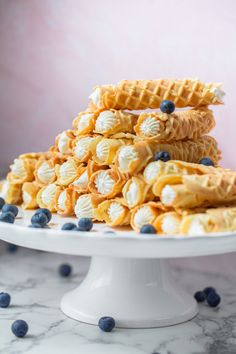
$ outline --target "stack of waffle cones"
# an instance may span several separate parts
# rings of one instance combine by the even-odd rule
[[[206,166],[199,164],[201,158],[208,157],[217,166],[220,158],[220,152],[214,138],[207,135],[215,125],[213,113],[208,106],[222,103],[223,92],[218,84],[204,84],[197,80],[180,80],[123,81],[113,86],[97,86],[90,97],[89,109],[79,113],[73,121],[71,129],[64,131],[56,137],[54,145],[45,153],[35,153],[20,155],[11,166],[6,180],[1,183],[1,196],[9,203],[21,204],[24,209],[45,208],[65,216],[88,217],[95,221],[104,222],[111,226],[129,225],[138,232],[144,224],[152,224],[159,233],[182,233],[222,231],[236,228],[234,217],[236,210],[236,173],[218,167]],[[172,100],[177,108],[185,108],[169,114],[159,111],[162,100]],[[170,155],[171,161],[154,161],[156,153],[165,151]]]

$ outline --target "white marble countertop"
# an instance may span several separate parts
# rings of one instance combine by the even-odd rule
[[[222,296],[222,303],[219,309],[211,309],[205,305],[201,305],[199,315],[193,320],[184,324],[160,329],[141,329],[137,330],[117,329],[110,333],[103,333],[95,326],[80,323],[66,317],[59,309],[60,299],[65,292],[76,287],[83,278],[87,270],[89,259],[85,258],[66,256],[23,249],[19,249],[15,254],[1,253],[0,258],[0,291],[8,291],[12,297],[12,306],[6,309],[0,309],[0,353],[7,354],[60,354],[65,353],[72,354],[76,353],[89,354],[177,354],[236,354],[236,280],[234,274],[234,255],[198,258],[190,260],[176,261],[173,266],[174,274],[190,293],[209,285],[214,285]],[[17,319],[25,319],[29,325],[28,335],[22,339],[16,338],[11,332],[11,323]],[[61,278],[57,271],[59,264],[69,262],[73,267],[73,275],[69,278]]]

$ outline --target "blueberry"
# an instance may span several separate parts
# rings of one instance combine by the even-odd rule
[[[2,213],[11,212],[13,213],[15,217],[18,215],[18,211],[19,211],[17,207],[14,205],[9,204],[5,204],[2,208]]]
[[[5,203],[5,200],[4,199],[0,197],[0,210],[1,210]]]
[[[104,316],[99,319],[98,325],[101,330],[105,332],[111,332],[115,326],[115,322],[114,318],[108,316]]]
[[[7,246],[7,251],[10,253],[14,253],[18,250],[18,246],[14,244],[9,243]]]
[[[66,277],[70,276],[70,275],[72,271],[72,267],[68,264],[61,264],[59,268],[59,273],[62,277]]]
[[[52,217],[52,213],[46,208],[41,208],[39,209],[35,212],[35,215],[40,213],[44,213],[47,217],[48,220],[47,221],[48,224],[50,222]]]
[[[204,302],[206,299],[206,294],[202,291],[197,291],[194,295],[194,296],[196,300],[196,301],[200,303],[200,302]]]
[[[168,100],[163,100],[160,105],[160,110],[164,113],[170,114],[174,112],[175,108],[175,104],[172,101]]]
[[[220,296],[215,292],[210,292],[209,295],[208,295],[206,300],[209,306],[212,307],[216,307],[220,304],[221,300]]]
[[[140,230],[140,233],[147,234],[156,234],[157,232],[155,228],[155,227],[150,224],[145,224],[147,225],[143,225]]]
[[[0,295],[0,307],[3,308],[7,308],[10,304],[11,298],[9,294],[7,293],[1,292]]]
[[[204,288],[203,292],[204,292],[207,297],[211,292],[214,292],[215,294],[216,290],[214,287],[207,287],[205,288]]]
[[[212,160],[208,157],[206,157],[202,158],[199,162],[199,164],[202,164],[208,166],[214,166],[214,164]]]
[[[5,212],[0,215],[0,222],[12,223],[13,224],[15,220],[15,216],[12,212],[8,211],[10,212]]]
[[[88,218],[81,218],[78,223],[78,230],[81,231],[90,231],[92,229],[93,225],[92,219]]]
[[[171,158],[170,154],[168,153],[170,152],[164,151],[161,151],[157,152],[154,156],[154,161],[155,161],[162,160],[160,161],[166,162],[170,160]]]
[[[36,213],[32,216],[31,221],[32,225],[37,224],[41,226],[42,227],[46,226],[47,222],[48,222],[48,218],[46,214],[42,212],[40,212],[38,213],[36,215]]]
[[[63,225],[62,226],[61,230],[76,230],[77,228],[76,224],[72,223],[66,223]]]
[[[20,338],[24,337],[27,334],[28,330],[28,324],[23,320],[17,320],[15,321],[14,321],[11,327],[11,329],[14,335]]]

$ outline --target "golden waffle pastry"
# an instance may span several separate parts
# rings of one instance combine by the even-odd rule
[[[123,188],[122,192],[125,204],[130,208],[130,209],[135,207],[140,204],[142,204],[149,201],[154,200],[155,197],[151,189],[151,186],[147,184],[144,180],[142,176],[137,176],[135,177],[131,177],[126,183]]]
[[[10,167],[11,172],[7,174],[7,178],[10,182],[15,183],[19,183],[30,182],[34,180],[34,171],[37,160],[36,158],[28,157],[25,156],[27,155],[21,155],[19,158],[15,159],[13,163]]]
[[[94,132],[102,135],[107,136],[113,135],[119,133],[134,133],[134,125],[136,124],[138,117],[139,116],[128,112],[124,112],[119,110],[115,110],[111,109],[112,110],[106,110],[101,112],[97,118],[96,121],[95,125]]]
[[[194,140],[210,132],[215,126],[215,122],[213,112],[206,107],[201,107],[196,109],[181,111],[177,111],[171,114],[167,114],[160,112],[154,112],[148,113],[144,112],[140,114],[137,124],[134,128],[137,135],[143,138],[148,139],[155,140],[161,142],[166,142],[187,139],[192,139]]]
[[[56,184],[63,186],[69,186],[75,179],[81,175],[83,165],[75,158],[69,156],[68,160],[61,165],[57,165],[55,166],[55,170],[57,177]]]
[[[74,157],[75,157],[81,162],[86,162],[91,159],[94,153],[94,150],[99,141],[102,139],[102,136],[96,135],[92,136],[90,135],[87,135],[83,136],[79,136],[74,142],[73,147],[73,151]]]
[[[131,210],[131,218],[130,223],[133,229],[137,232],[139,232],[142,226],[149,224],[153,225],[154,222],[158,215],[170,210],[171,209],[164,206],[159,202],[154,202],[152,201],[138,206]]]
[[[72,125],[74,129],[74,133],[76,136],[85,135],[92,133],[95,127],[95,123],[98,116],[101,111],[102,110],[98,110],[93,112],[89,110],[88,111],[80,112],[77,117],[75,117],[72,123]]]
[[[120,148],[117,155],[116,163],[121,172],[135,174],[139,172],[146,166],[149,161],[153,159],[154,154],[160,151],[165,151],[169,152],[171,159],[176,160],[182,160],[188,162],[198,163],[200,159],[207,156],[211,158],[215,165],[217,164],[220,158],[220,152],[218,149],[217,143],[215,139],[209,136],[204,136],[194,141],[190,140],[173,142],[172,143],[160,144],[154,141],[142,141],[136,142],[131,146],[125,146]]]
[[[130,212],[129,207],[125,206],[124,202],[122,198],[116,198],[114,199],[106,200],[104,201],[100,204],[99,205],[97,209],[97,214],[100,220],[105,221],[107,225],[112,226],[120,226],[129,225],[130,223]]]
[[[178,213],[175,211],[168,211],[170,212],[163,213],[156,218],[153,223],[153,225],[156,229],[158,234],[166,234],[170,235],[177,234],[179,233],[182,216]]]
[[[236,231],[236,207],[235,206],[231,207],[225,207],[209,209],[204,213],[190,215],[184,216],[180,225],[180,234],[195,235],[197,236],[206,233],[215,232]]]
[[[66,188],[63,190],[58,190],[56,194],[56,201],[55,208],[58,213],[64,216],[70,216],[74,215],[74,208],[77,200],[80,194],[76,192],[73,188],[69,187],[70,188]]]
[[[93,152],[94,151],[93,155],[93,159],[97,164],[104,165],[111,165],[114,161],[117,154],[117,152],[121,146],[125,145],[132,144],[132,140],[128,139],[118,139],[106,138],[102,138],[97,144],[96,140],[91,146]]]
[[[39,207],[42,208],[48,208],[51,212],[55,212],[56,210],[56,197],[60,190],[61,192],[62,188],[54,183],[50,184],[49,184],[41,188],[38,193],[37,196],[36,200]]]
[[[93,220],[102,221],[100,218],[98,212],[97,214],[97,209],[100,203],[106,199],[102,196],[97,195],[99,194],[89,193],[91,194],[84,194],[78,197],[74,208],[74,212],[77,218],[79,219],[85,217],[93,219]]]
[[[74,132],[71,130],[67,130],[65,131],[64,131],[57,136],[55,142],[55,146],[50,149],[53,151],[58,151],[64,155],[70,155],[72,152],[73,142],[75,138]]]
[[[34,174],[36,183],[41,186],[46,185],[52,183],[56,180],[56,175],[55,168],[56,164],[60,164],[64,162],[66,158],[62,159],[56,155],[55,156],[50,158],[51,159],[40,159],[36,164]]]
[[[23,201],[22,208],[25,209],[36,209],[38,206],[36,198],[37,198],[37,194],[40,189],[40,186],[35,182],[25,182],[22,187],[22,197]]]
[[[109,199],[113,198],[121,193],[122,189],[123,186],[128,179],[130,177],[126,174],[123,174],[115,167],[112,168],[104,170],[100,170],[92,174],[89,180],[89,188],[90,192],[96,194],[101,195],[106,198]]]
[[[7,180],[5,180],[0,182],[0,197],[4,199],[6,203],[11,204],[20,204],[22,201],[22,184],[20,183],[13,183]]]
[[[194,107],[198,106],[216,104],[221,104],[224,93],[220,88],[221,84],[211,83],[203,83],[195,79],[173,80],[169,79],[165,80],[161,79],[159,80],[125,80],[121,81],[116,85],[111,85],[97,86],[90,97],[93,107],[109,109],[122,109],[137,110],[151,108],[153,109],[158,108],[163,100],[172,100],[178,108],[189,106]]]

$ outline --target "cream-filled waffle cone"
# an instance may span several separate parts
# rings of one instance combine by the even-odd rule
[[[171,114],[167,114],[160,112],[152,112],[148,113],[144,112],[140,114],[136,125],[134,128],[137,135],[143,138],[163,142],[176,141],[186,139],[192,139],[194,140],[208,133],[214,128],[215,124],[214,116],[212,111],[206,107],[201,107],[189,110],[181,111],[177,111]]]
[[[130,143],[130,145],[132,141],[127,139],[119,139],[103,138],[97,143],[95,142],[96,145],[93,149],[93,142],[92,145],[92,150],[94,151],[93,156],[93,160],[98,164],[110,165],[114,162],[118,149],[122,146]]]
[[[119,110],[115,110],[111,109],[113,110],[106,110],[101,112],[98,116],[96,120],[94,132],[102,135],[107,136],[113,135],[117,133],[133,133],[134,131],[134,125],[136,124],[138,117],[139,116],[128,112],[124,112]]]
[[[36,201],[39,207],[42,208],[46,208],[50,210],[51,212],[55,212],[56,210],[56,197],[57,193],[62,190],[62,188],[54,183],[53,183],[45,186],[40,189],[37,195]]]
[[[58,190],[56,194],[56,201],[55,208],[58,213],[64,216],[69,216],[74,215],[74,208],[77,200],[80,195],[77,191],[70,187],[69,187],[62,190]]]
[[[81,162],[86,162],[91,159],[97,144],[102,138],[102,136],[96,135],[93,136],[87,135],[83,136],[78,136],[74,142],[73,151],[74,157],[75,157]]]
[[[130,212],[129,207],[125,206],[124,202],[122,198],[117,198],[113,199],[103,201],[101,204],[100,203],[97,209],[97,215],[99,216],[100,220],[104,221],[107,225],[112,226],[120,226],[129,225],[130,223]]]
[[[74,118],[72,125],[74,129],[74,133],[76,136],[85,135],[92,133],[95,128],[95,123],[98,116],[101,111],[102,110],[98,110],[93,112],[89,110],[88,111],[80,112],[77,117]]]
[[[221,89],[221,84],[213,83],[203,83],[195,79],[185,79],[181,80],[169,79],[161,79],[159,80],[125,80],[121,81],[116,85],[109,85],[97,86],[90,97],[92,105],[97,108],[116,109],[123,109],[136,110],[150,108],[154,109],[159,108],[162,101],[165,100],[170,100],[174,102],[177,108],[189,106],[193,107],[214,104],[221,104],[224,93]]]
[[[4,199],[6,203],[11,204],[20,204],[22,201],[22,184],[20,183],[13,183],[7,180],[5,180],[0,182],[0,197]]]
[[[151,186],[147,184],[144,180],[142,176],[138,176],[134,177],[134,176],[127,181],[122,190],[123,197],[125,203],[130,209],[136,207],[137,205],[142,204],[149,201],[154,200],[155,197],[151,189]]]
[[[52,151],[55,150],[65,155],[69,155],[72,153],[73,141],[75,140],[75,136],[73,131],[71,130],[68,130],[64,131],[57,136],[55,142],[55,146],[51,148]]]
[[[153,225],[156,229],[158,234],[166,234],[170,235],[177,234],[179,233],[182,216],[175,211],[171,211],[162,214],[158,216],[157,217],[153,223]]]
[[[49,159],[51,160],[40,160],[36,163],[34,172],[35,180],[37,183],[37,184],[41,186],[46,185],[52,183],[56,180],[56,177],[55,166],[57,163],[58,162],[53,159]]]
[[[71,157],[68,160],[61,165],[57,165],[55,166],[55,170],[57,177],[56,184],[63,186],[69,186],[76,178],[80,176],[82,171],[84,171],[80,169],[84,166],[75,158]]]
[[[37,198],[37,194],[40,189],[40,186],[35,182],[25,182],[22,187],[22,197],[23,201],[22,208],[25,209],[36,209],[38,206],[36,198]]]
[[[97,209],[99,205],[103,200],[104,202],[104,197],[97,194],[91,193],[89,194],[84,194],[78,197],[78,198],[75,204],[74,211],[75,214],[77,218],[85,218],[83,217],[94,219],[92,220],[102,221],[100,218],[98,212],[97,214]]]
[[[10,167],[10,171],[7,176],[7,178],[10,182],[15,183],[19,183],[30,182],[34,180],[34,172],[37,159],[33,158],[26,157],[23,155],[21,155],[25,157],[20,157],[14,160],[13,164]]]
[[[131,218],[130,223],[133,229],[137,232],[139,232],[142,226],[149,224],[153,225],[154,222],[158,215],[162,214],[164,212],[168,211],[169,209],[165,207],[159,202],[152,202],[152,201],[138,206],[131,210]]]
[[[228,207],[208,209],[205,213],[194,214],[183,217],[182,221],[180,225],[180,233],[190,235],[199,235],[212,232],[216,232],[235,231],[236,229],[236,206],[232,207]]]
[[[104,170],[100,170],[92,174],[89,180],[89,188],[90,192],[96,194],[101,195],[106,198],[109,199],[113,198],[121,193],[123,185],[124,185],[127,180],[128,180],[129,176],[126,174],[121,173],[116,167],[115,167],[108,169]]]

